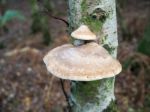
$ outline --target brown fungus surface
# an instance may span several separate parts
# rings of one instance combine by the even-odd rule
[[[105,49],[97,44],[97,43],[92,42],[81,46],[76,47],[70,44],[66,44],[56,48],[51,51],[44,57],[44,61],[47,67],[48,71],[52,73],[54,75],[60,78],[65,79],[80,81],[87,81],[98,80],[104,78],[112,77],[118,74],[121,70],[121,66],[119,62],[115,59],[113,59]]]

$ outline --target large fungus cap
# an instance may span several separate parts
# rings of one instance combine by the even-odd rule
[[[81,25],[78,29],[71,33],[71,36],[76,39],[85,40],[96,40],[96,35],[92,32],[90,30],[88,27],[89,26],[83,25]]]
[[[54,49],[51,51],[44,57],[44,61],[47,67],[48,71],[52,73],[54,75],[60,78],[65,79],[80,81],[87,81],[98,80],[104,78],[112,77],[120,73],[121,69],[122,69],[120,64],[117,60],[112,58],[109,54],[104,48],[100,46],[96,43],[92,42],[81,46],[75,47],[73,45],[69,44],[63,45]]]

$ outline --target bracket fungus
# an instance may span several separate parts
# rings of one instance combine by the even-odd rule
[[[120,73],[122,68],[121,65],[118,60],[114,59],[108,52],[106,49],[99,45],[95,42],[90,42],[79,46],[75,46],[71,44],[66,44],[53,49],[43,58],[45,59],[43,59],[47,67],[48,71],[52,73],[54,75],[60,78],[65,79],[79,81],[89,81],[98,80],[100,79],[112,77]],[[85,36],[84,33],[78,33]],[[96,36],[94,37],[93,35],[94,39]]]

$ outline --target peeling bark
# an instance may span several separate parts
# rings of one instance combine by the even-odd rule
[[[69,20],[70,28],[69,26],[70,31],[72,31],[77,28],[82,24],[88,25],[91,30],[96,34],[98,38],[97,39],[109,52],[113,57],[116,57],[117,51],[118,42],[117,39],[117,35],[116,14],[116,9],[115,0],[69,0]],[[112,78],[104,79],[96,81],[86,82],[77,82],[73,81],[71,86],[70,103],[70,104],[72,108],[72,112],[103,112],[109,106],[111,101],[115,100],[114,93],[114,85],[115,79],[114,77]]]

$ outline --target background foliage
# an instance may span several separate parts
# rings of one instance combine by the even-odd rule
[[[62,44],[70,42],[69,37],[67,33],[67,23],[66,25],[68,11],[67,0],[1,0],[0,3],[0,73],[0,112],[63,112],[67,104],[64,96],[60,86],[60,82],[58,78],[54,77],[48,73],[42,59],[45,54],[51,49]],[[119,45],[118,50],[118,58],[123,66],[123,70],[121,74],[116,77],[116,86],[115,91],[116,99],[116,103],[118,107],[114,107],[113,111],[124,112],[149,112],[150,110],[150,48],[150,22],[149,24],[150,16],[150,0],[117,0],[118,28]],[[65,82],[66,91],[70,90],[69,89],[68,81]]]

